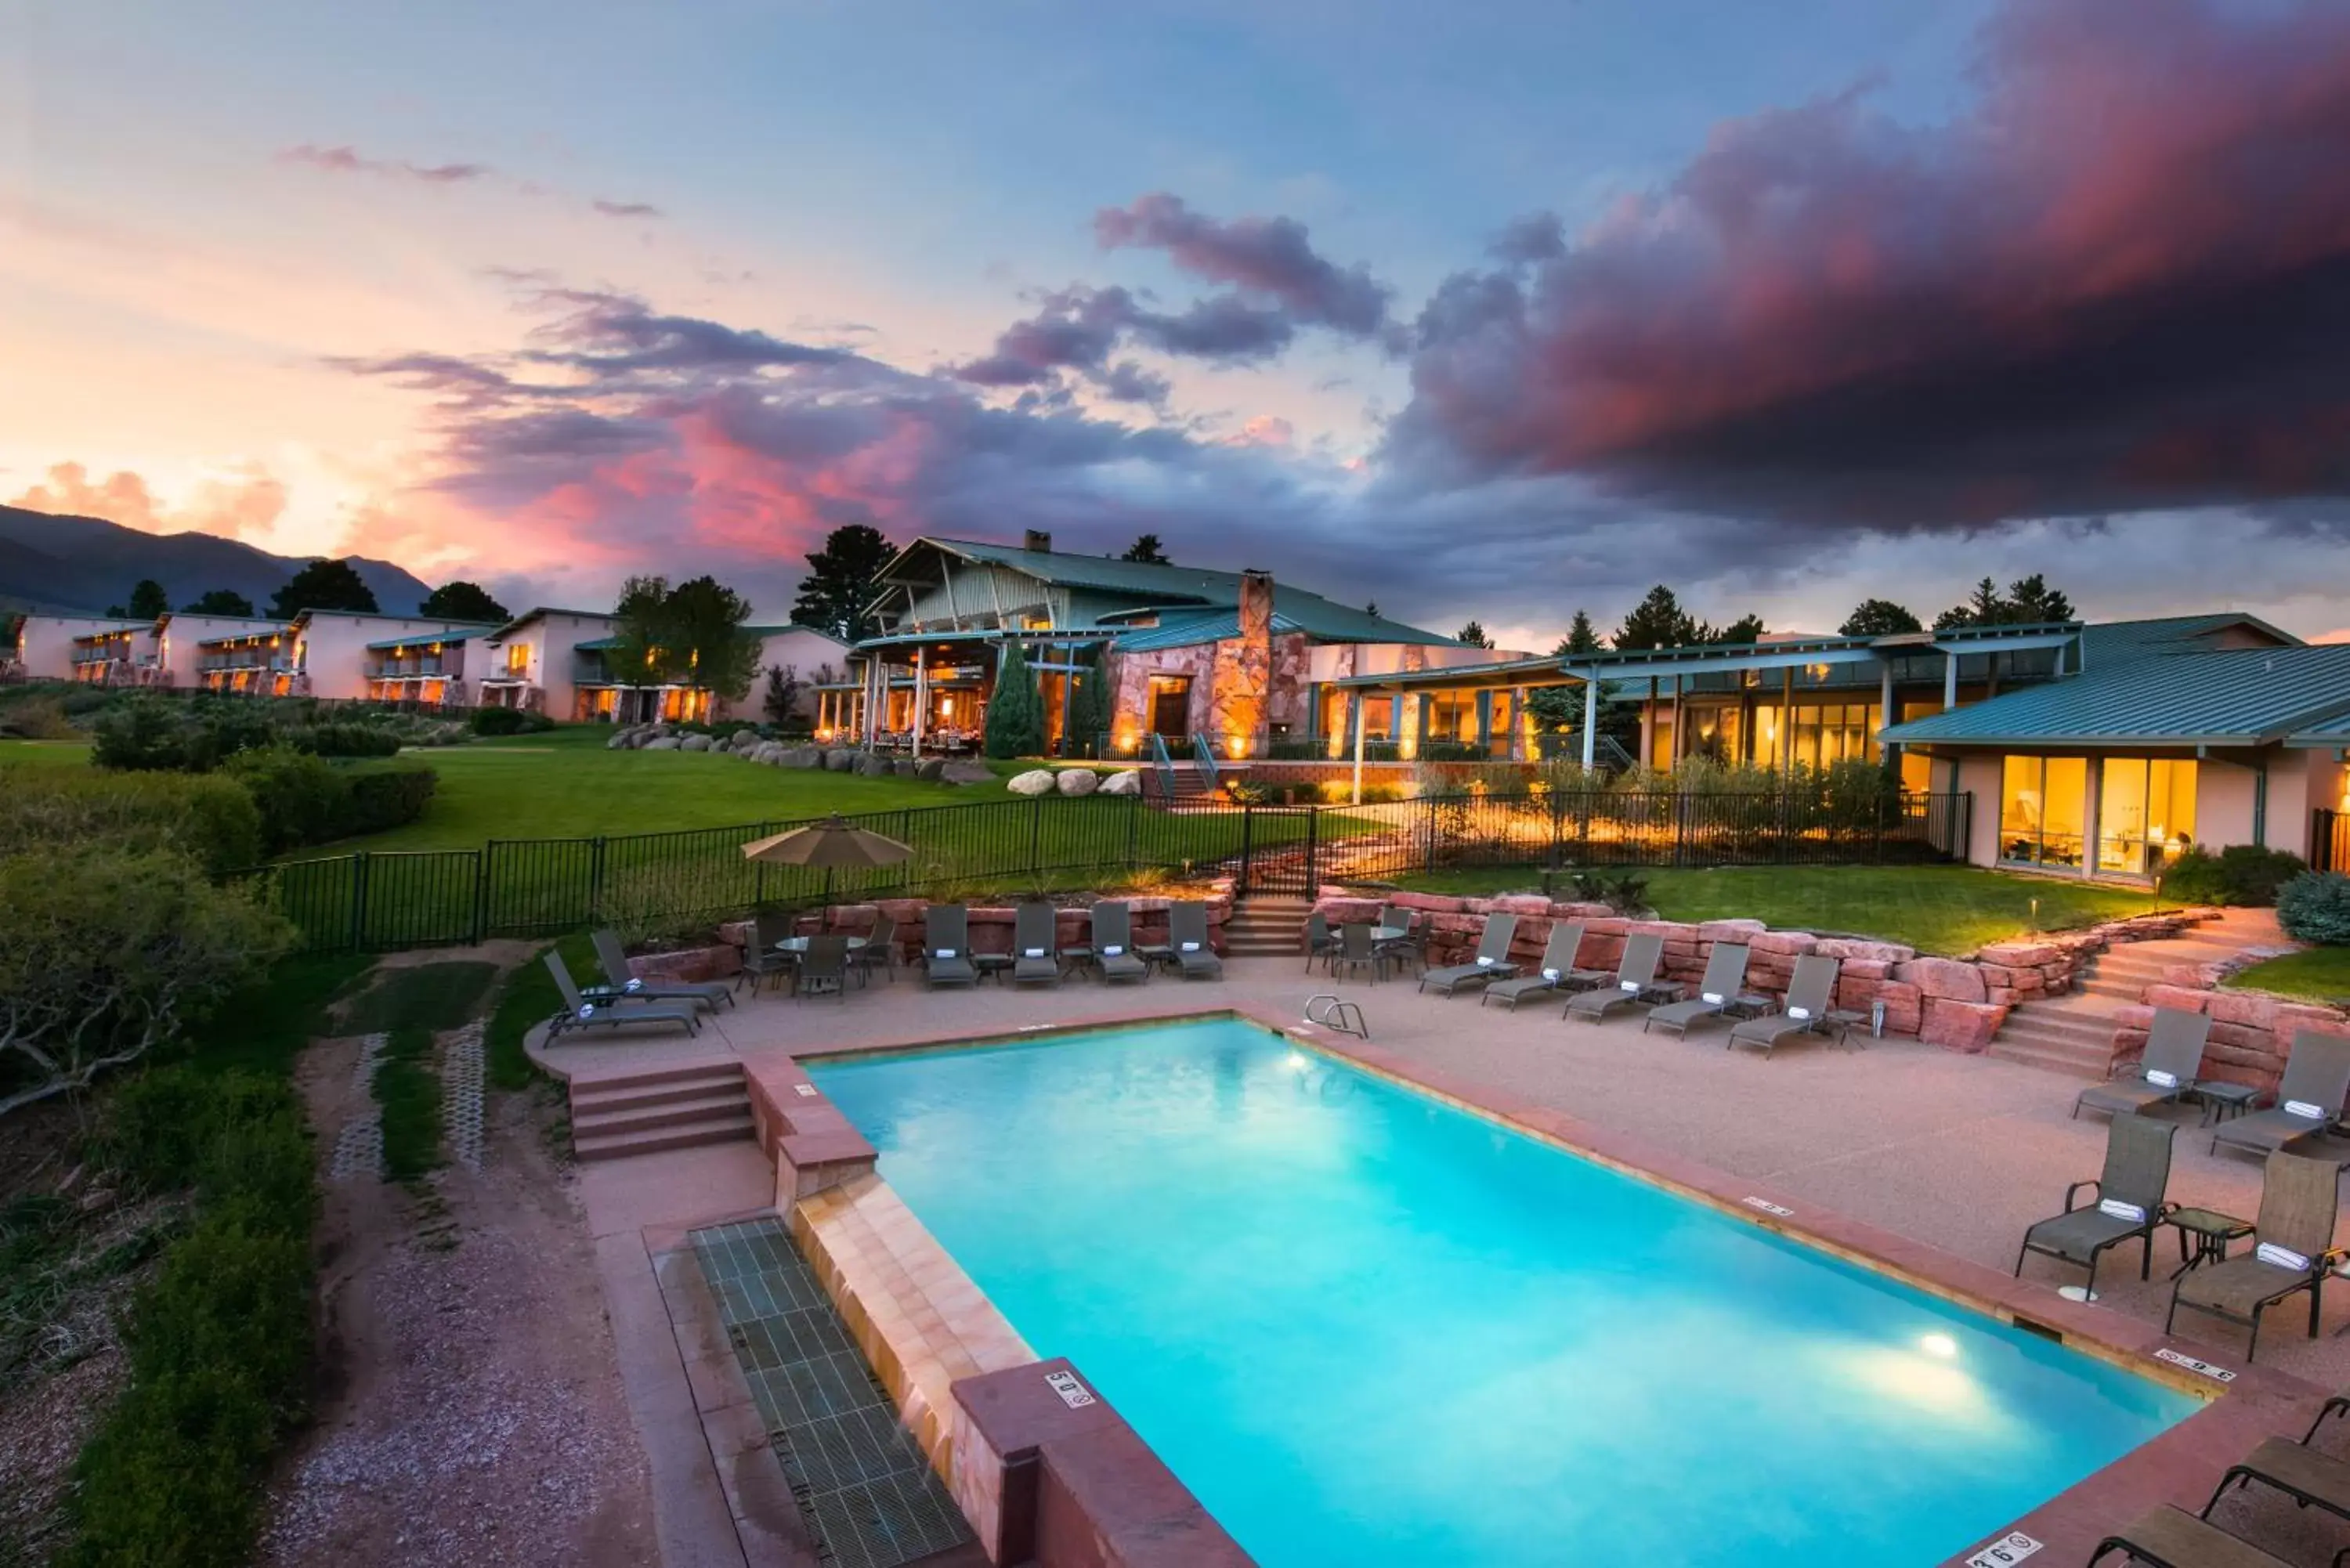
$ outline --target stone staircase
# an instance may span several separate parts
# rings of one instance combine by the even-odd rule
[[[1301,957],[1304,927],[1313,906],[1310,900],[1302,897],[1254,894],[1236,901],[1224,930],[1228,956],[1235,957]]]
[[[1991,1055],[2081,1078],[2102,1080],[2112,1072],[2117,1010],[2138,1003],[2147,986],[2163,981],[2169,968],[2229,959],[2249,949],[2286,946],[2269,910],[2230,910],[2219,919],[2192,928],[2176,939],[2116,945],[2095,956],[2076,978],[2074,991],[2015,1006],[1988,1048]]]
[[[754,1124],[740,1061],[729,1058],[616,1071],[573,1078],[568,1085],[574,1151],[582,1162],[752,1137]]]

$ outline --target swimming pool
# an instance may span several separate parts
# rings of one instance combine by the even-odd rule
[[[1069,1355],[1242,1544],[1269,1568],[1401,1563],[1933,1563],[1969,1546],[2199,1407],[2193,1397],[1790,1241],[1234,1020],[1212,1020],[808,1065],[819,1086],[881,1151],[880,1171],[1038,1354]]]

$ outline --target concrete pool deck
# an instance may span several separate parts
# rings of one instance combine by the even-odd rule
[[[1556,1004],[1509,1012],[1418,993],[1409,981],[1334,986],[1289,960],[1231,960],[1221,983],[1160,978],[1116,991],[1077,980],[1053,991],[928,992],[910,979],[851,992],[845,1002],[764,997],[717,1015],[698,1039],[655,1033],[557,1045],[544,1057],[558,1072],[581,1075],[717,1057],[819,1054],[1231,1009],[1294,1029],[1312,992],[1336,989],[1364,1006],[1374,1038],[1367,1064],[1515,1118],[1560,1140],[1735,1203],[1731,1187],[1797,1210],[1791,1227],[2095,1340],[2141,1354],[2157,1344],[2177,1254],[2166,1237],[2151,1283],[2138,1282],[2133,1256],[2113,1255],[2100,1273],[2101,1303],[2085,1310],[2054,1294],[2079,1275],[2035,1258],[2019,1286],[2004,1281],[2024,1228],[2061,1208],[2065,1184],[2097,1174],[2106,1134],[2102,1117],[2066,1118],[2078,1082],[2015,1064],[1889,1039],[1848,1053],[1827,1044],[1764,1055],[1724,1051],[1721,1033],[1644,1036],[1636,1017],[1593,1027],[1561,1021]],[[2282,1307],[2263,1334],[2262,1358],[2226,1402],[2083,1484],[2023,1526],[2047,1542],[2049,1561],[2079,1561],[2099,1534],[2157,1499],[2199,1509],[2222,1469],[2269,1431],[2300,1432],[2319,1392],[2350,1385],[2350,1343],[2333,1332],[2350,1321],[2350,1291],[2336,1290],[2318,1340],[2302,1339],[2303,1308]],[[2215,1516],[2288,1561],[2323,1563],[2350,1541],[2350,1526],[2252,1492],[2223,1501]],[[2242,1216],[2257,1211],[2262,1168],[2251,1158],[2209,1153],[2192,1112],[2180,1112],[2171,1198]],[[2175,1339],[2221,1367],[2244,1369],[2241,1332],[2186,1316]],[[653,1156],[587,1167],[591,1212],[600,1188],[617,1206],[639,1187],[629,1169],[671,1157]],[[2350,1443],[2340,1423],[2318,1445],[2336,1453]],[[654,1226],[715,1217],[660,1212]]]

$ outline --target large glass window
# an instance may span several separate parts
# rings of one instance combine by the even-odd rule
[[[2008,756],[2003,761],[2001,818],[2001,858],[2009,862],[2076,868],[2082,864],[2086,799],[2087,763],[2085,758]]]
[[[1778,703],[1757,703],[1755,711],[1753,762],[1763,766],[1781,766],[1792,757],[1793,763],[1810,768],[1824,768],[1846,760],[1873,758],[1877,753],[1877,709],[1874,703],[1798,703],[1793,706],[1791,721]]]
[[[2129,875],[2152,875],[2193,842],[2196,781],[2196,763],[2166,759],[2111,758],[2105,760],[2100,791],[2097,869],[2102,872]]]

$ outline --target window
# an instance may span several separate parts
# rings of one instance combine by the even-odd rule
[[[2082,864],[2087,781],[2086,758],[2007,756],[2002,766],[2000,857],[2011,863],[2078,868]]]
[[[2152,875],[2193,843],[2197,774],[2194,761],[2114,757],[2104,761],[2100,785],[2097,871],[2123,875]]]
[[[1793,763],[1810,768],[1825,768],[1845,760],[1869,760],[1877,754],[1877,708],[1872,703],[1795,704],[1791,722],[1778,703],[1757,703],[1755,710],[1753,761],[1762,766],[1784,766],[1791,754],[1781,747],[1791,747]]]
[[[531,647],[525,643],[516,643],[508,646],[505,651],[505,670],[509,678],[516,680],[527,679]]]

